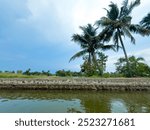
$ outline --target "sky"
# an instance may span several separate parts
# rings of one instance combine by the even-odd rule
[[[98,21],[101,17],[106,15],[104,8],[108,8],[109,3],[110,5],[110,0],[48,0],[0,0],[0,70],[4,71],[7,70],[11,71],[14,70],[22,70],[24,71],[31,67],[31,71],[36,71],[49,70],[52,72],[63,69],[67,70],[78,71],[80,70],[80,65],[83,63],[82,58],[77,59],[69,63],[70,57],[77,52],[80,51],[80,47],[75,43],[71,41],[71,36],[75,33],[81,33],[79,26],[84,26],[89,23],[94,24],[97,19]],[[149,44],[150,37],[142,37],[138,35],[134,35],[136,39],[136,45],[132,45],[128,39],[123,39],[128,53],[130,55],[140,56],[145,58],[145,62],[150,65],[150,42]],[[134,9],[132,13],[133,19],[133,23],[137,23],[149,12],[150,0],[141,0],[141,5]],[[114,64],[118,58],[124,56],[121,49],[118,53],[110,51],[104,52],[109,56],[107,64],[107,71],[112,72],[116,70]],[[119,5],[121,5],[122,0],[111,0]]]

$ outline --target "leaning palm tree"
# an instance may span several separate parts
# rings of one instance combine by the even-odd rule
[[[71,61],[77,58],[86,56],[87,54],[88,56],[88,62],[90,66],[92,62],[93,63],[96,64],[96,56],[97,50],[101,49],[102,50],[113,49],[113,45],[105,45],[102,43],[100,43],[99,39],[96,37],[98,37],[97,32],[97,28],[95,28],[90,24],[86,25],[88,26],[81,27],[80,25],[80,29],[81,29],[83,33],[81,34],[74,34],[72,37],[72,41],[73,41],[79,44],[82,50],[78,52],[74,55],[71,57],[70,61]]]
[[[148,29],[150,29],[150,13],[148,13],[147,16],[146,16],[141,20],[140,24],[144,27]]]
[[[128,36],[126,37],[130,38],[132,43],[135,44],[135,39],[132,34],[132,32],[134,33],[138,33],[144,36],[145,35],[149,35],[149,31],[148,30],[144,28],[139,25],[135,24],[131,24],[132,17],[130,15],[132,11],[136,6],[140,5],[140,0],[136,0],[133,2],[130,3],[130,5],[128,0],[124,0],[121,8],[119,10],[118,5],[112,2],[111,3],[109,6],[110,8],[109,10],[105,9],[107,12],[107,16],[102,18],[96,22],[96,25],[103,27],[103,31],[99,34],[99,40],[103,40],[104,42],[106,41],[110,41],[112,38],[116,46],[118,51],[120,47],[121,49],[122,47],[125,56],[127,67],[128,73],[130,77],[130,67],[127,54],[123,40],[123,37]]]

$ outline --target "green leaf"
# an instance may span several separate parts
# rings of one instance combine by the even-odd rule
[[[69,62],[84,55],[89,52],[88,51],[86,48],[85,50],[83,50],[77,53],[73,56],[70,58]]]

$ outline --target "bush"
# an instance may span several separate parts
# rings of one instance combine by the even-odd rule
[[[17,70],[17,74],[22,74],[22,70]]]

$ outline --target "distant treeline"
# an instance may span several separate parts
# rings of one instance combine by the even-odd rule
[[[41,75],[48,76],[63,76],[61,77],[66,76],[80,76],[84,75],[80,72],[74,72],[69,70],[65,71],[67,70],[59,70],[54,73],[52,73],[48,70],[49,71],[44,71],[44,70],[40,72],[38,71],[31,71],[31,69],[27,69],[26,71],[19,70],[15,71],[0,71],[1,74],[16,74],[20,75],[18,74],[23,75],[32,76],[36,75],[34,76],[43,76]]]
[[[31,69],[27,69],[27,70],[23,72],[22,70],[14,71],[0,71],[0,77],[5,77],[4,74],[7,75],[7,74],[9,75],[13,74],[15,78],[15,75],[22,75],[30,77],[31,76],[53,76],[68,77],[91,77],[87,75],[83,72],[79,72],[67,70],[62,69],[64,70],[59,70],[54,73],[52,73],[49,71],[44,71],[40,72],[36,71],[32,72],[34,71],[31,71]],[[108,73],[104,73],[103,76],[100,76],[103,77],[107,78],[112,77],[125,77],[121,74],[114,73],[110,72],[112,73],[106,72]],[[93,75],[95,76],[91,76],[94,77],[99,77],[98,75]],[[13,77],[12,75],[11,77]],[[1,76],[2,75],[4,76]]]
[[[83,62],[85,63],[81,65],[81,68],[79,72],[68,70],[59,70],[54,73],[51,73],[50,70],[46,71],[44,71],[44,70],[40,72],[38,71],[31,71],[31,69],[30,68],[25,71],[20,70],[14,71],[0,71],[0,77],[30,77],[28,78],[32,77],[49,76],[53,76],[70,77],[102,77],[106,78],[113,77],[128,77],[127,72],[128,67],[127,66],[125,58],[119,58],[115,64],[116,70],[115,72],[106,72],[106,64],[107,58],[104,54],[103,57],[105,58],[102,58],[98,59],[97,66],[96,68],[94,65],[89,67],[89,64],[86,64],[89,62]],[[147,63],[146,65],[144,58],[140,57],[131,56],[127,59],[129,60],[130,68],[130,72],[133,78],[134,77],[150,77],[150,67]]]
[[[42,72],[36,71],[32,72],[34,71],[31,71],[31,69],[27,69],[26,71],[19,70],[15,71],[0,71],[0,73],[11,74],[19,74],[26,75],[31,76],[29,75],[34,75],[38,76],[39,75],[51,76],[54,74],[50,73],[49,69],[48,71],[44,71],[44,69]]]

